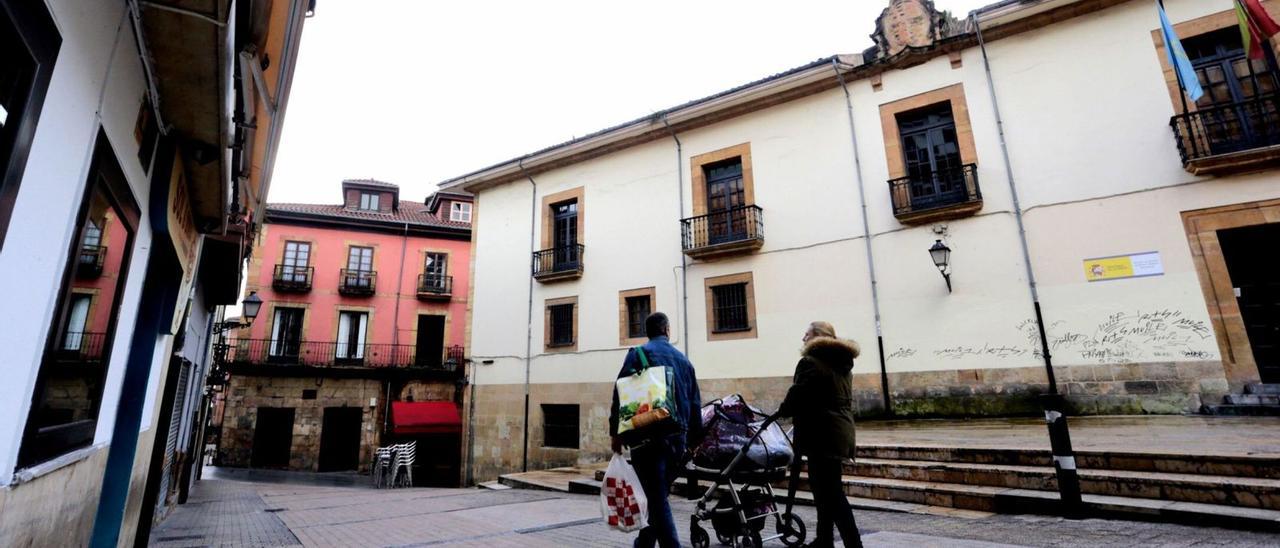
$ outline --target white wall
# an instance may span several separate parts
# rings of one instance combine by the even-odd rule
[[[5,348],[4,369],[8,382],[0,383],[0,486],[10,482],[58,294],[53,280],[61,279],[99,128],[103,127],[142,211],[116,328],[94,444],[103,447],[110,439],[152,234],[146,210],[149,186],[137,156],[138,148],[132,131],[144,93],[144,79],[133,34],[125,19],[125,3],[50,0],[51,12],[63,38],[0,259],[0,276],[7,287],[23,289],[6,295],[0,332],[0,348]],[[149,400],[155,397],[155,389],[148,390]]]
[[[1180,216],[1181,211],[1280,196],[1275,173],[1200,180],[1183,171],[1167,120],[1173,113],[1150,32],[1159,25],[1151,2],[1136,1],[987,44],[1028,237],[1057,365],[1218,359],[1217,342],[1203,330],[1209,321]],[[889,372],[1041,366],[1033,309],[992,102],[979,49],[962,51],[962,66],[954,70],[946,57],[883,75],[879,92],[864,80],[849,83],[879,283]],[[874,372],[878,360],[858,197],[843,93],[834,89],[682,134],[684,216],[691,215],[689,157],[750,141],[756,203],[764,209],[765,243],[760,252],[709,263],[695,262],[688,268],[690,353],[702,379],[790,375],[803,327],[813,319],[833,320],[841,334],[861,341],[865,353],[857,371]],[[660,308],[680,322],[676,286],[680,259],[673,141],[662,140],[538,175],[538,208],[543,194],[585,186],[585,273],[580,280],[534,286],[533,383],[607,381],[614,375],[623,352],[617,345],[617,291],[656,284]],[[946,222],[955,289],[950,295],[926,252],[936,237],[930,226],[904,227],[892,214],[879,105],[962,83],[972,129],[984,206],[977,216]],[[479,371],[479,384],[522,383],[528,278],[530,185],[523,181],[480,192],[472,346],[477,356],[511,356]],[[759,333],[758,339],[707,342],[703,294],[705,277],[753,271]],[[544,299],[577,294],[581,327],[577,353],[542,355]],[[1164,276],[1086,284],[1084,259],[1159,250],[1166,266]],[[1096,352],[1102,325],[1119,313],[1126,323],[1163,311],[1179,322],[1174,338],[1133,337],[1123,343],[1123,357]],[[1169,0],[1169,12],[1176,22],[1232,8],[1229,1]]]

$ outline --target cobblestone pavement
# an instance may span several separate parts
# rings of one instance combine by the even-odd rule
[[[600,523],[598,497],[526,490],[418,489],[374,490],[365,487],[252,482],[207,478],[194,490],[188,503],[179,507],[152,532],[151,545],[165,547],[224,546],[380,546],[407,547],[436,545],[481,547],[528,546],[630,546],[631,535],[610,531]],[[1070,521],[1052,517],[969,514],[952,515],[940,510],[939,516],[862,511],[856,513],[866,546],[927,548],[932,547],[1053,546],[1280,546],[1280,535],[1151,523],[1105,520]],[[679,530],[686,543],[693,502],[673,499]],[[801,507],[798,512],[811,529],[815,517],[813,508]],[[766,545],[782,547],[778,540]]]

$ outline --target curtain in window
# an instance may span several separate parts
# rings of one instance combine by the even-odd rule
[[[69,312],[63,349],[73,351],[80,350],[84,339],[84,334],[87,323],[89,306],[92,298],[90,295],[75,295]]]
[[[367,315],[363,313],[343,312],[339,318],[338,341],[336,347],[336,357],[342,359],[362,359],[366,339]]]

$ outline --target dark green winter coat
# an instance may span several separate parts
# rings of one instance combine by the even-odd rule
[[[851,370],[855,359],[860,353],[860,346],[854,341],[827,337],[816,337],[806,343],[794,375],[793,382],[778,412],[782,417],[793,417],[795,445],[799,453],[814,458],[853,458],[855,454],[855,435]]]

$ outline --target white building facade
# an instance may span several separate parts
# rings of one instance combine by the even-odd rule
[[[1206,81],[1218,78],[1215,94],[1183,111],[1151,1],[1002,1],[956,21],[924,1],[894,0],[877,25],[876,46],[863,54],[836,56],[444,182],[476,194],[471,323],[473,437],[470,462],[476,477],[606,458],[611,384],[629,345],[641,343],[634,322],[648,311],[665,311],[673,321],[673,342],[693,360],[706,400],[738,392],[765,409],[775,408],[789,385],[804,328],[812,320],[827,320],[864,349],[853,372],[861,415],[930,416],[1037,414],[1050,383],[1043,349],[1048,349],[1057,388],[1076,414],[1196,413],[1258,382],[1279,382],[1270,330],[1280,325],[1259,296],[1270,290],[1249,249],[1274,248],[1280,219],[1275,47],[1261,61],[1244,60],[1230,0],[1168,0],[1166,9]],[[928,252],[938,241],[950,249],[945,280]],[[1280,3],[1262,3],[1276,15]]]
[[[253,234],[255,208],[265,199],[304,18],[313,5],[305,0],[266,2],[213,0],[175,4],[132,1],[0,1],[0,49],[6,58],[0,70],[0,279],[8,289],[0,311],[0,366],[7,378],[0,386],[0,546],[104,546],[145,544],[150,525],[177,502],[178,486],[191,484],[191,448],[202,446],[200,421],[215,306],[239,301],[239,273]]]

